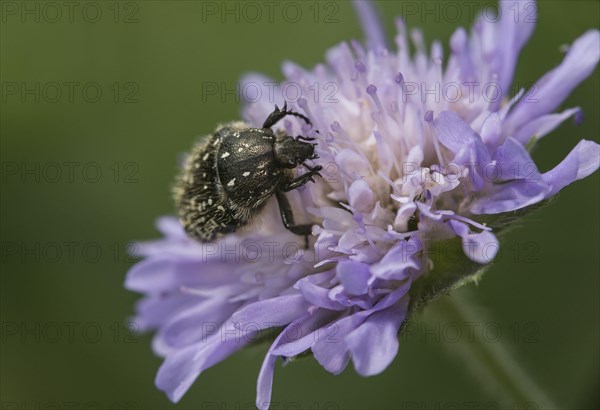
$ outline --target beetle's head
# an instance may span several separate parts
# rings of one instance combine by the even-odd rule
[[[310,143],[301,141],[302,137],[293,138],[289,136],[287,136],[282,139],[275,142],[274,149],[275,160],[284,168],[294,168],[308,159],[314,159],[318,158],[314,151],[315,143]],[[313,139],[303,138],[309,140]]]

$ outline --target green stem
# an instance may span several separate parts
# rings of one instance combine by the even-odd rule
[[[468,338],[464,337],[449,347],[456,348],[463,361],[471,366],[477,377],[484,386],[491,388],[499,395],[499,399],[513,401],[508,408],[518,409],[523,408],[554,409],[558,408],[530,377],[520,365],[509,353],[503,344],[499,340],[493,343],[485,339],[483,333],[475,331],[470,333]],[[425,320],[439,322],[451,322],[455,324],[481,323],[481,317],[479,313],[475,313],[461,297],[455,292],[450,296],[443,296],[424,309]]]

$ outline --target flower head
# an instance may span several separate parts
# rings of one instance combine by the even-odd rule
[[[257,407],[269,407],[274,366],[279,356],[285,360],[308,351],[327,370],[338,375],[351,361],[359,375],[370,376],[382,372],[393,360],[399,348],[397,334],[409,311],[435,295],[433,289],[448,290],[493,260],[500,246],[495,235],[518,213],[551,197],[567,185],[594,172],[600,164],[600,145],[590,141],[580,141],[559,165],[547,172],[540,172],[528,152],[534,144],[579,109],[553,112],[576,86],[592,73],[600,57],[600,34],[596,29],[586,32],[571,45],[562,63],[544,76],[528,91],[521,90],[512,98],[508,93],[521,49],[533,31],[533,23],[504,17],[495,23],[479,17],[470,33],[460,28],[450,37],[450,54],[445,63],[441,43],[434,42],[429,53],[418,29],[407,34],[403,20],[397,19],[396,52],[387,47],[375,15],[367,2],[356,2],[368,37],[366,48],[356,42],[341,44],[327,51],[326,62],[309,71],[287,61],[282,67],[286,80],[270,92],[273,81],[257,74],[244,77],[245,88],[262,91],[248,96],[243,115],[250,125],[260,126],[275,104],[282,105],[290,86],[301,90],[301,97],[287,104],[310,118],[313,128],[294,118],[283,121],[279,127],[289,135],[308,135],[317,139],[318,163],[324,167],[323,179],[288,194],[298,217],[315,224],[310,249],[303,249],[303,239],[287,231],[279,221],[274,200],[249,228],[228,235],[216,243],[199,243],[187,237],[176,218],[160,218],[158,226],[165,238],[140,245],[141,260],[128,274],[126,287],[146,295],[137,307],[137,320],[142,329],[157,329],[153,349],[167,358],[157,374],[156,385],[177,402],[201,372],[265,335],[273,337],[258,378]],[[458,244],[462,258],[459,265],[449,266],[436,248]],[[314,95],[315,87],[335,91],[334,95]],[[409,36],[417,51],[409,54]]]

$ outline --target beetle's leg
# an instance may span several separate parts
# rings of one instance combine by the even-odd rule
[[[308,235],[310,235],[312,231],[312,224],[305,224],[295,225],[294,219],[291,207],[288,200],[285,195],[283,191],[278,190],[276,193],[276,197],[278,202],[281,218],[284,226],[291,232],[297,235],[305,237],[305,248],[308,249]]]
[[[295,116],[304,120],[307,124],[312,125],[311,121],[305,116],[301,114],[291,111],[287,111],[287,102],[285,102],[282,111],[276,104],[274,110],[267,118],[264,123],[262,127],[265,128],[269,128],[276,124],[280,120],[286,116],[289,115]]]
[[[312,141],[316,140],[316,138],[303,136],[302,135],[298,135],[295,139],[297,140],[306,141]]]
[[[284,192],[288,192],[292,190],[296,189],[304,185],[310,181],[315,182],[313,176],[317,176],[322,177],[319,172],[323,168],[319,165],[314,167],[308,172],[304,173],[304,174],[289,181],[280,186],[280,190]]]
[[[313,167],[305,163],[302,163],[302,165],[310,171],[317,173],[323,169],[321,165],[317,165]]]

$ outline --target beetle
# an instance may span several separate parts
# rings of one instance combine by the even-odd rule
[[[321,165],[310,166],[305,161],[317,159],[314,138],[301,136],[293,137],[272,131],[271,127],[286,116],[295,116],[312,125],[306,116],[287,109],[287,101],[280,110],[276,104],[274,110],[266,119],[261,128],[251,128],[247,123],[239,121],[231,122],[219,127],[211,136],[195,145],[187,157],[174,189],[175,201],[181,223],[189,236],[203,242],[212,241],[225,234],[233,232],[246,225],[263,209],[269,199],[274,195],[277,199],[283,226],[293,233],[304,237],[307,246],[312,224],[296,224],[290,204],[285,193],[305,185],[310,181],[315,182],[313,176],[320,176]],[[295,178],[293,169],[301,165],[309,171]]]

